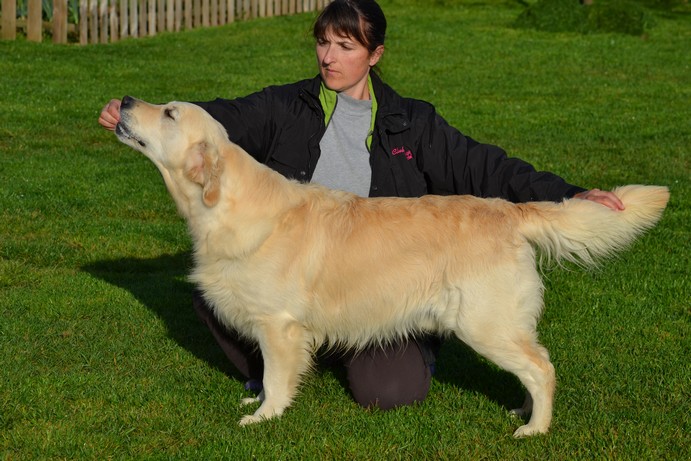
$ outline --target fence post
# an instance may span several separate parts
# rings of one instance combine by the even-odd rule
[[[156,10],[157,32],[161,32],[165,31],[165,24],[166,26],[165,19],[165,0],[157,0],[156,5]]]
[[[156,13],[156,0],[148,0],[148,11],[147,15],[148,21],[148,36],[155,36],[157,32]]]
[[[98,16],[99,18],[99,43],[108,43],[109,22],[108,7],[108,0],[99,0]]]
[[[80,45],[86,45],[88,42],[88,0],[79,0],[79,41]]]
[[[211,0],[210,5],[210,13],[209,11],[210,19],[210,23],[209,21],[210,26],[214,27],[218,25],[218,1],[216,0]]]
[[[119,23],[120,32],[119,36],[122,39],[126,38],[130,35],[129,26],[129,17],[128,0],[120,0],[119,3],[120,7],[119,12],[120,25]]]
[[[165,16],[166,20],[165,23],[166,25],[165,30],[170,32],[174,30],[175,9],[174,8],[175,3],[174,0],[167,0],[165,8]]]
[[[62,44],[67,43],[67,15],[68,11],[67,6],[67,0],[53,0],[53,43],[57,43]]]
[[[29,0],[28,4],[27,31],[27,38],[29,41],[40,42],[42,41],[43,33],[42,10],[42,4],[41,0]]]
[[[129,35],[132,37],[139,37],[139,9],[136,0],[129,0],[128,14],[129,18]]]
[[[148,15],[148,8],[146,0],[141,0],[138,7],[138,37],[143,37],[147,34],[149,22]]]
[[[108,10],[108,17],[109,19],[108,24],[110,35],[109,33],[110,43],[120,40],[119,22],[119,18],[117,4],[114,0],[111,0]]]
[[[182,29],[182,15],[183,11],[182,6],[182,0],[175,0],[175,10],[174,29],[177,33],[178,32]]]
[[[192,4],[192,0],[184,0],[184,21],[183,26],[186,31],[192,29],[193,25]]]
[[[16,0],[2,0],[2,11],[1,36],[2,40],[15,40],[16,36]]]
[[[223,25],[227,23],[227,17],[226,4],[225,0],[220,0],[218,3],[218,7],[219,25]]]
[[[202,0],[202,27],[209,27],[210,25],[210,0]]]

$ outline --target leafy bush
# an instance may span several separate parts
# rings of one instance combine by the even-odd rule
[[[540,0],[536,3],[528,6],[519,16],[513,25],[520,28],[530,28],[550,32],[585,32],[584,28],[587,18],[587,13],[578,0]]]
[[[584,9],[588,9],[588,26],[591,32],[607,32],[620,33],[632,35],[642,35],[651,23],[645,10],[638,2],[618,0],[620,1],[597,1]]]
[[[651,18],[640,1],[626,0],[595,0],[589,5],[584,5],[578,0],[540,0],[536,3],[528,6],[515,21],[514,26],[521,28],[531,28],[551,32],[566,32],[589,33],[603,32],[642,35],[652,24]],[[687,0],[646,0],[642,3],[669,8],[685,2]]]
[[[671,10],[675,9],[680,6],[688,4],[688,0],[639,0],[640,3],[649,8],[653,8],[663,10]]]

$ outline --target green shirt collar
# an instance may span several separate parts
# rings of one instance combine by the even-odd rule
[[[322,80],[320,87],[319,98],[325,117],[325,126],[328,125],[336,106],[337,96],[337,92],[327,88]],[[372,136],[373,134],[377,110],[378,107],[373,87],[371,76],[368,76],[368,87],[370,96],[372,103],[372,111],[370,129],[367,138],[367,144],[368,150],[371,146]]]

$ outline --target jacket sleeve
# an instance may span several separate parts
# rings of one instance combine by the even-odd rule
[[[433,110],[422,134],[423,150],[425,154],[422,168],[431,193],[444,193],[467,194],[483,197],[499,197],[514,202],[543,201],[560,201],[586,189],[569,184],[559,176],[549,172],[536,171],[532,165],[520,159],[508,157],[504,150],[496,146],[476,142],[449,125],[449,124]]]
[[[264,90],[236,99],[224,99],[218,98],[212,101],[195,103],[204,109],[224,126],[230,140],[244,149],[258,161],[264,163],[268,147],[265,143],[272,139],[271,133],[272,127],[271,115],[272,99],[269,89]]]

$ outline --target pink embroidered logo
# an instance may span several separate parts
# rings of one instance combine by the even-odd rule
[[[407,160],[411,160],[413,157],[413,155],[411,151],[402,146],[402,147],[392,149],[392,156],[396,156],[400,154],[405,154],[405,156]]]

